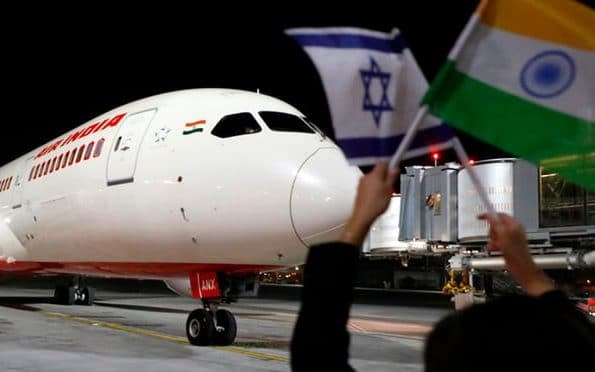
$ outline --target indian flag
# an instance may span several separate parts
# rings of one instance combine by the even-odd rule
[[[595,191],[595,11],[580,3],[568,0],[488,0],[481,3],[449,55],[449,61],[444,65],[424,98],[424,103],[428,105],[431,113],[442,118],[454,126],[504,150],[523,158]]]
[[[197,132],[202,132],[203,130],[204,125],[206,124],[206,120],[199,120],[194,122],[186,123],[185,126],[185,130],[183,131],[183,135],[186,135],[191,134]]]

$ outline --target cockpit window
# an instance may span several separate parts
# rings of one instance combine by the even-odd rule
[[[326,134],[312,121],[308,118],[306,117],[301,118],[317,133],[322,137],[325,138],[326,136]]]
[[[270,129],[274,131],[295,132],[314,133],[314,130],[305,122],[299,117],[294,115],[280,112],[274,112],[266,111],[264,112],[259,112],[259,114]]]
[[[225,138],[242,135],[256,133],[262,130],[260,126],[255,119],[250,113],[239,113],[225,116],[215,126],[211,133],[218,137]]]

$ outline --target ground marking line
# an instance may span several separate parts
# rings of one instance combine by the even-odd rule
[[[185,345],[189,345],[187,338],[179,336],[165,334],[136,327],[128,326],[121,324],[103,321],[90,318],[84,318],[57,312],[48,311],[39,309],[38,312],[51,317],[64,319],[74,321],[85,324],[123,331],[130,333],[147,336],[174,342]],[[287,357],[262,352],[252,351],[244,348],[231,346],[214,346],[215,349],[227,351],[242,354],[249,357],[265,361],[277,361],[287,363],[290,361]]]

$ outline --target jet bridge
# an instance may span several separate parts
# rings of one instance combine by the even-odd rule
[[[468,170],[457,164],[447,164],[433,167],[417,166],[407,167],[400,180],[401,194],[394,197],[388,210],[373,225],[363,249],[364,255],[375,257],[434,255],[460,253],[464,255],[487,256],[486,249],[488,222],[477,220],[476,216],[486,211],[471,181]],[[556,174],[548,172],[520,159],[507,158],[481,161],[473,166],[487,192],[489,198],[496,210],[514,216],[525,228],[530,246],[534,254],[564,254],[592,251],[595,247],[595,194],[568,182]]]

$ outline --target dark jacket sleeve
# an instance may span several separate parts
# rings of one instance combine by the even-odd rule
[[[291,345],[291,366],[293,371],[353,371],[348,362],[349,336],[346,326],[353,297],[353,288],[356,276],[359,248],[345,243],[333,242],[311,247],[309,252],[304,271],[301,307],[294,330]]]

